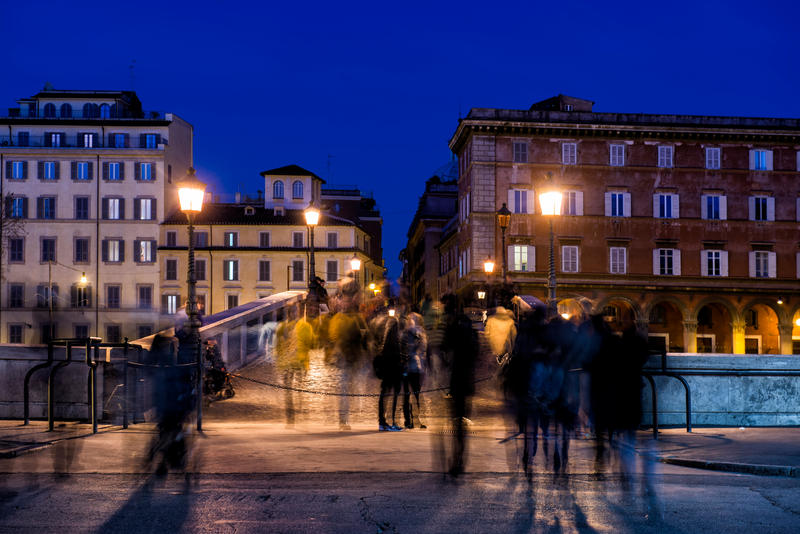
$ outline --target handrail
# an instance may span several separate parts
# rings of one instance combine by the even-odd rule
[[[30,422],[30,412],[29,408],[30,394],[30,379],[35,371],[51,366],[54,361],[54,353],[52,344],[48,344],[47,357],[47,361],[43,363],[33,366],[26,374],[24,378],[23,389],[23,395],[24,425],[28,425]]]

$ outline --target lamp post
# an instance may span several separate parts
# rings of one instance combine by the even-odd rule
[[[556,281],[554,257],[554,242],[553,221],[554,217],[560,215],[562,198],[562,194],[555,190],[550,190],[539,195],[541,209],[542,215],[548,216],[549,222],[549,243],[550,247],[548,285],[547,316],[551,318],[555,317],[557,313],[556,288]]]
[[[307,307],[306,311],[308,316],[312,318],[318,316],[318,296],[315,288],[316,284],[315,280],[316,276],[315,267],[314,234],[314,227],[319,223],[320,212],[312,203],[305,209],[304,214],[309,231],[309,242],[310,248],[308,286],[308,293],[307,300],[312,306],[311,308]]]
[[[204,198],[206,185],[195,177],[195,169],[190,167],[185,178],[176,184],[178,191],[181,212],[186,214],[188,222],[188,264],[187,287],[187,322],[189,329],[187,341],[195,358],[196,367],[197,415],[197,430],[202,432],[202,405],[203,365],[200,347],[200,341],[199,329],[201,325],[198,315],[197,307],[194,253],[194,230],[193,225],[195,216],[201,212]]]
[[[510,223],[510,219],[511,213],[506,206],[506,203],[503,203],[501,208],[496,213],[499,226],[501,230],[501,243],[502,265],[502,271],[503,281],[505,282],[507,271],[507,255],[505,243],[505,233]]]

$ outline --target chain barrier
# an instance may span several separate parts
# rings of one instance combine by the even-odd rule
[[[274,388],[279,389],[311,394],[327,396],[344,397],[379,397],[380,393],[342,393],[326,391],[318,391],[281,385],[259,380],[233,373],[230,373],[232,377],[238,378],[262,385]],[[451,389],[448,387],[440,387],[432,389],[422,390],[419,393],[428,393],[440,391],[445,391]],[[494,376],[488,376],[474,381],[473,384],[475,384],[489,380]]]

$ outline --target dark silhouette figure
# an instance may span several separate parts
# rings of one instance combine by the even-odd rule
[[[376,375],[381,381],[381,389],[378,404],[379,431],[398,431],[402,429],[396,425],[396,408],[402,380],[403,366],[400,338],[401,326],[398,317],[388,315],[377,319],[377,325],[379,342],[377,346],[377,353],[373,361],[373,367]],[[392,404],[391,425],[388,424],[385,412],[385,399],[392,392]]]

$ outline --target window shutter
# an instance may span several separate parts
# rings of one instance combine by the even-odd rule
[[[78,307],[78,290],[77,286],[73,285],[70,289],[70,297],[71,307],[74,308]]]
[[[139,263],[141,262],[141,241],[139,240],[134,240],[133,248],[134,258],[133,257],[134,262]]]
[[[708,259],[709,251],[705,250],[701,250],[701,276],[705,277],[708,276]]]
[[[45,178],[44,171],[44,162],[42,161],[38,161],[37,164],[37,175],[38,179],[43,179]]]
[[[775,221],[775,197],[767,197],[767,221]]]
[[[101,202],[102,219],[108,219],[109,213],[108,198],[103,198]]]
[[[527,271],[532,272],[536,271],[536,250],[535,246],[527,245],[528,262],[528,266]]]
[[[72,163],[71,161],[71,179],[75,180],[76,178],[77,180],[77,162],[73,161]]]
[[[719,207],[720,219],[723,220],[727,220],[727,197],[725,196],[721,196],[720,199]]]
[[[120,197],[119,202],[119,217],[120,221],[125,219],[125,199]]]
[[[681,251],[678,249],[673,249],[673,271],[674,275],[679,276],[681,275]]]
[[[161,298],[161,312],[162,314],[166,314],[168,309],[167,301],[168,297],[167,295],[162,295]]]
[[[749,266],[749,277],[754,278],[755,276],[755,251],[750,251],[748,260]]]
[[[42,218],[43,214],[43,198],[41,197],[37,197],[37,218]]]
[[[150,240],[151,259],[152,263],[157,261],[157,241],[155,240]]]
[[[657,249],[653,249],[653,273],[654,275],[658,275],[660,274],[659,263],[659,253],[660,249],[655,248]]]
[[[605,205],[605,216],[609,218],[612,214],[611,205],[611,193],[607,191],[604,195]]]
[[[23,218],[27,219],[28,217],[28,199],[27,197],[23,197],[23,204],[22,202],[23,210]]]
[[[119,176],[120,180],[124,180],[125,176],[125,162],[121,161],[120,163],[119,161]]]
[[[134,220],[139,220],[141,215],[141,199],[137,198],[136,197],[133,201],[134,214],[133,217]]]
[[[156,147],[160,144],[162,143],[161,136],[160,134],[156,134]]]
[[[632,215],[631,198],[631,194],[626,192],[627,193],[623,193],[623,217],[631,217]]]
[[[87,286],[85,289],[85,303],[87,307],[91,307],[92,303],[92,290],[91,286]]]
[[[92,179],[94,178],[93,173],[93,163],[94,162],[90,161],[88,163],[88,179]]]
[[[578,191],[577,193],[576,191],[576,215],[581,216],[583,215],[583,193],[582,191]]]
[[[125,255],[124,240],[120,240],[118,241],[119,245],[119,261],[122,262],[125,260]]]
[[[60,168],[61,166],[60,161],[56,161],[54,165],[55,169],[55,179],[58,180],[60,179]]]
[[[108,142],[107,146],[112,148],[115,147],[115,142],[114,135],[113,133],[109,133],[108,136]]]
[[[796,255],[796,277],[799,278],[800,278],[800,253],[799,251]]]
[[[6,165],[5,176],[6,179],[11,179],[12,177],[12,162],[10,161],[6,161]]]
[[[512,213],[516,213],[515,204],[515,193],[513,189],[509,189],[508,192],[508,203],[507,205],[509,209]]]
[[[671,216],[676,219],[680,217],[679,212],[680,214],[679,205],[679,195],[677,194],[673,194],[671,195],[672,199],[672,211]]]
[[[770,171],[774,170],[773,169],[773,151],[771,150],[767,150],[766,153],[766,169]]]
[[[146,134],[143,134],[143,133],[139,135],[139,142],[140,148],[145,148],[146,146]]]
[[[531,189],[527,191],[527,209],[526,213],[530,214],[534,214],[535,202],[535,198],[534,191],[535,190]]]
[[[800,221],[800,198],[799,196],[796,200],[796,221]]]
[[[506,250],[507,257],[507,261],[508,271],[513,271],[515,270],[514,259],[514,247],[512,246],[507,246],[507,252]]]
[[[140,180],[141,176],[141,163],[135,161],[134,166],[134,172],[135,172],[134,176],[135,180]]]
[[[233,280],[237,280],[239,279],[238,272],[238,261],[233,260],[235,261],[232,262],[233,266]]]
[[[720,275],[724,277],[728,277],[728,251],[720,251]]]
[[[708,219],[708,215],[707,204],[708,195],[701,195],[701,218],[704,219]]]
[[[660,214],[659,211],[659,194],[654,194],[653,197],[653,218],[658,218]]]
[[[109,163],[107,162],[103,162],[102,165],[102,177],[105,181],[109,179]]]
[[[755,151],[756,150],[753,149],[749,150],[749,169],[754,171],[755,167]]]
[[[149,216],[149,220],[156,220],[158,219],[157,214],[157,200],[158,199],[155,198],[151,199],[151,210]]]
[[[776,252],[768,252],[768,276],[771,278],[776,278]]]
[[[54,284],[52,286],[52,292],[51,297],[53,300],[53,307],[56,308],[58,307],[58,298],[59,294],[58,285]]]
[[[748,208],[749,210],[748,215],[748,219],[752,221],[753,220],[755,220],[755,198],[753,197],[749,197],[748,200]]]
[[[102,240],[101,251],[101,257],[102,261],[107,262],[108,260],[108,240]]]
[[[130,146],[130,134],[126,133],[124,135],[124,146],[125,148],[129,148]]]

